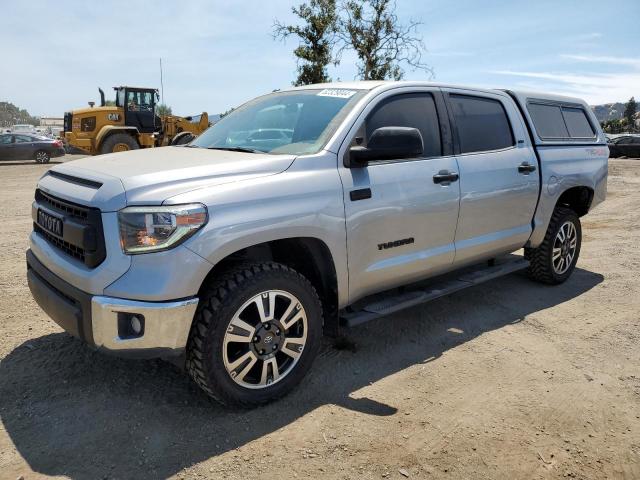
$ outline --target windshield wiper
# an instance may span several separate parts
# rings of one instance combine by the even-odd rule
[[[265,153],[264,151],[243,147],[208,147],[206,148],[216,150],[233,151],[237,152],[254,153]]]

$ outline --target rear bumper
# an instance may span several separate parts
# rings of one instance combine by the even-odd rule
[[[177,356],[184,352],[193,317],[198,303],[198,297],[166,302],[145,302],[94,295],[82,291],[61,279],[50,271],[28,249],[27,254],[27,276],[29,287],[36,302],[64,330],[100,350],[127,357],[146,358]],[[134,315],[142,320],[143,327],[140,334],[132,335],[127,322]]]
[[[50,155],[51,155],[52,158],[63,156],[67,153],[63,147],[59,147],[61,148],[56,148],[52,150]]]

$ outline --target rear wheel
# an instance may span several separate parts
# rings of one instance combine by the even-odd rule
[[[248,407],[263,404],[285,395],[297,385],[309,369],[321,345],[322,327],[322,308],[314,287],[304,276],[283,265],[271,262],[239,266],[227,272],[208,288],[198,307],[187,348],[187,368],[191,376],[202,389],[221,403]]]
[[[35,153],[35,154],[34,158],[37,163],[49,163],[50,159],[50,154],[44,150],[40,150]]]
[[[106,138],[103,142],[100,150],[101,154],[121,152],[139,149],[139,146],[137,142],[131,135],[124,133],[115,133]]]
[[[525,248],[525,256],[530,262],[528,273],[534,280],[549,284],[558,284],[567,280],[573,271],[577,262],[581,246],[581,228],[580,219],[574,211],[565,207],[557,207],[553,214],[543,242],[537,249]]]

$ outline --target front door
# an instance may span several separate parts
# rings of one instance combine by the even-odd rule
[[[13,141],[13,136],[9,134],[0,135],[0,160],[12,160],[13,151],[12,147]]]
[[[154,92],[150,90],[146,91],[138,90],[132,90],[126,89],[125,119],[125,125],[137,128],[140,133],[152,133],[156,130],[155,105]]]
[[[532,232],[532,223],[539,192],[539,174],[536,156],[521,117],[514,104],[505,94],[497,93],[470,94],[467,90],[443,89],[447,99],[453,125],[459,169],[461,198],[459,220],[455,239],[456,251],[456,266],[519,249],[525,244]]]
[[[456,159],[453,155],[444,103],[439,89],[421,90],[408,88],[383,94],[366,107],[341,150],[339,169],[343,184],[346,220],[350,302],[366,295],[423,278],[427,276],[450,268],[454,258],[454,237],[458,217],[459,185],[458,181],[442,182],[437,176],[444,171],[457,173]],[[367,140],[375,129],[387,126],[419,128],[423,138],[424,154],[419,158],[376,161],[363,168],[347,168],[343,166],[343,150],[347,152],[350,145],[367,145]]]

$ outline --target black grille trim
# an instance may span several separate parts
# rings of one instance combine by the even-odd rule
[[[77,259],[83,263],[85,263],[85,252],[83,248],[76,246],[57,237],[48,233],[48,232],[35,223],[34,224],[34,231],[42,236],[50,243],[70,256]]]
[[[106,258],[106,252],[101,213],[99,209],[80,205],[54,196],[37,189],[35,196],[36,204],[46,208],[60,215],[63,219],[63,232],[67,238],[60,238],[48,232],[34,222],[34,231],[54,247],[71,257],[81,262],[89,268],[94,268],[101,264]],[[70,222],[75,225],[80,225],[84,227],[84,232],[80,237],[67,235],[64,226],[65,222]]]

